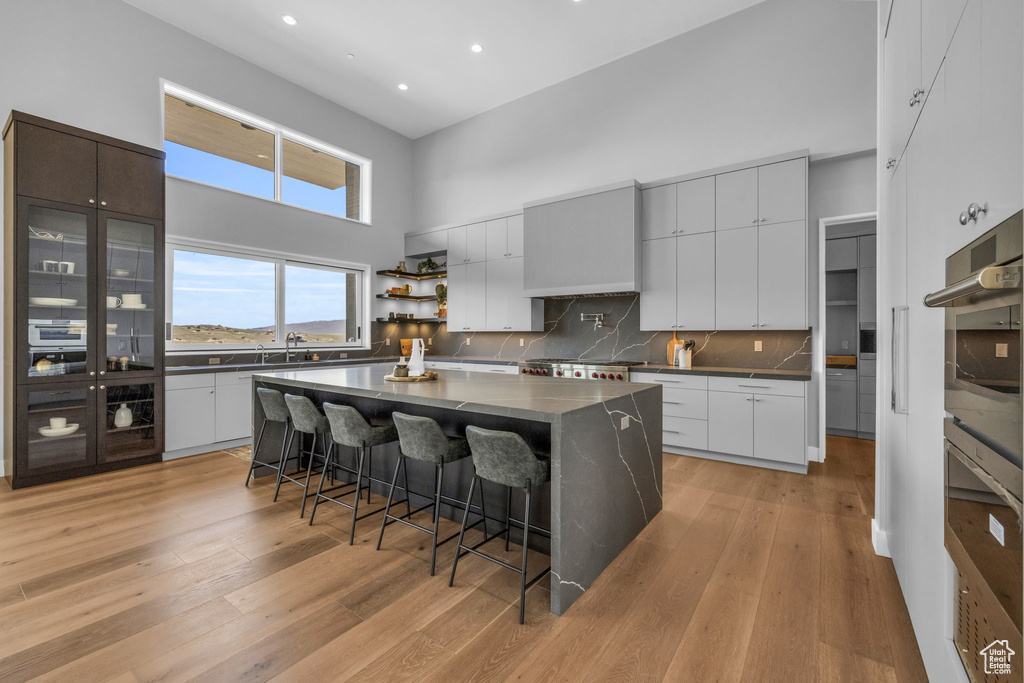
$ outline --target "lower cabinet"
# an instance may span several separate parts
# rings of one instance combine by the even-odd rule
[[[755,425],[753,395],[719,391],[708,391],[708,401],[709,411],[708,448],[712,451],[754,458]]]
[[[830,371],[826,371],[826,429],[830,431],[834,430],[857,431],[858,413],[858,386],[855,371]]]
[[[215,375],[211,374],[172,376],[166,377],[165,408],[166,431],[165,442],[165,451],[173,451],[216,443],[216,420]]]
[[[802,464],[806,462],[804,407],[804,397],[768,395],[754,395],[754,457],[766,460]]]
[[[215,410],[216,422],[214,431],[216,443],[250,437],[252,421],[252,372],[237,373],[226,372],[215,374]]]

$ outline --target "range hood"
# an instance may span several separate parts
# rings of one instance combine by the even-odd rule
[[[524,295],[533,298],[556,298],[637,293],[641,286],[641,248],[642,208],[640,187],[634,179],[621,183],[530,203],[524,206]]]

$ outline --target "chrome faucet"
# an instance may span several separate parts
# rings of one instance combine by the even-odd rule
[[[266,361],[266,353],[264,345],[262,343],[258,343],[255,348],[255,350],[259,355],[259,362],[262,366]]]
[[[295,350],[297,351],[297,346],[300,340],[300,338],[293,332],[289,332],[286,336],[286,362],[291,362],[293,350],[292,352],[291,342],[294,342],[295,346]]]
[[[604,321],[605,313],[581,313],[581,322],[593,321],[595,331],[604,326]]]

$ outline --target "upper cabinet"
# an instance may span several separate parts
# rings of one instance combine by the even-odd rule
[[[677,232],[677,194],[675,185],[665,185],[648,189],[642,191],[642,205],[643,209],[642,228],[642,239],[647,240],[674,236]]]
[[[763,166],[757,168],[758,197],[758,224],[776,224],[804,220],[806,216],[807,192],[807,164],[806,159],[802,158]]]
[[[163,216],[164,198],[164,163],[162,159],[124,149],[100,144],[98,150],[97,162],[98,170],[98,198],[99,208],[109,211],[138,216],[158,218]]]
[[[716,230],[725,230],[756,225],[758,221],[758,172],[757,167],[716,175]]]
[[[486,237],[487,239],[487,223],[482,222],[448,229],[448,266],[455,264],[481,262],[487,260]]]
[[[716,203],[715,205],[716,180],[714,175],[702,178],[681,182],[675,185],[677,214],[676,219],[676,235],[688,235],[715,231]]]
[[[521,257],[523,256],[523,218],[522,213],[509,217],[486,221],[486,260],[490,261],[494,260]]]

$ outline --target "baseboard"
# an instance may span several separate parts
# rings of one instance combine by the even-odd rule
[[[163,453],[162,459],[166,461],[203,454],[235,447],[251,445],[252,440],[249,436],[239,439],[177,450]]]
[[[887,532],[882,531],[878,526],[877,519],[872,518],[871,526],[873,547],[877,555],[891,558],[891,554],[889,550],[888,537]]]
[[[663,446],[663,451],[670,453],[718,461],[789,472],[801,474],[807,474],[807,464],[795,464],[713,452],[667,446]]]
[[[807,447],[807,458],[808,462],[823,462],[823,458],[821,456],[822,450],[818,447]]]

